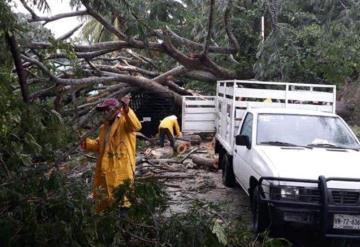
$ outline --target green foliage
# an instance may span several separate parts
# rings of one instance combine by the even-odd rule
[[[351,126],[352,130],[359,140],[360,138],[360,127],[356,125],[355,126]]]
[[[100,1],[92,1],[87,2],[119,30],[130,36],[133,36],[146,42],[150,41],[154,42],[158,41],[158,37],[153,34],[153,30],[163,29],[167,27],[176,33],[183,37],[202,44],[207,36],[207,31],[209,8],[209,3],[206,1],[186,1],[164,0],[154,0],[148,1],[136,0],[130,1],[126,0],[116,1],[112,0]],[[256,60],[256,53],[259,40],[258,28],[259,18],[263,11],[263,1],[258,1],[254,4],[243,1],[234,1],[234,7],[232,8],[231,29],[233,33],[236,37],[241,47],[238,53],[232,57],[238,62],[235,64],[233,59],[229,59],[229,55],[218,55],[213,57],[214,60],[223,66],[236,70],[240,76],[248,77],[252,72],[252,67]],[[227,5],[227,1],[216,1],[214,17],[214,22],[212,30],[212,45],[224,47],[231,47],[224,26],[224,15]],[[117,37],[111,34],[100,24],[95,20],[90,18],[82,30],[83,38],[91,42],[117,40]],[[140,52],[153,59],[156,66],[159,71],[165,71],[176,65],[174,60],[163,54],[147,51],[146,49]],[[202,49],[193,50],[187,46],[175,44],[179,50],[188,55],[201,53]],[[73,0],[72,5],[78,7],[79,1]],[[198,84],[213,84],[213,82],[201,83]],[[154,69],[150,67],[147,69]]]
[[[25,0],[25,3],[26,1],[29,6],[29,4],[35,6],[39,11],[44,12],[49,12],[50,10],[50,8],[48,4],[47,0]]]
[[[21,102],[9,99],[10,92],[6,90],[5,86],[2,83],[0,86],[2,94],[0,106],[0,110],[4,113],[0,119],[0,141],[2,158],[7,165],[13,167],[19,167],[19,164],[26,165],[31,165],[31,161],[41,161],[54,159],[56,154],[56,150],[66,145],[72,138],[69,131],[65,126],[62,119],[56,111],[50,110],[47,106],[41,105],[24,106]]]
[[[34,42],[46,42],[50,39],[52,38],[52,34],[50,30],[42,25],[41,23],[33,22],[35,23],[30,23],[26,20],[30,17],[29,16],[21,13],[17,13],[16,16],[17,27],[17,31],[14,31],[18,34],[17,37],[18,39],[21,44],[26,43],[30,40]]]
[[[4,246],[46,246],[51,244],[56,246],[78,244],[82,242],[84,238],[89,238],[86,234],[88,217],[91,215],[91,203],[83,196],[85,187],[78,182],[65,183],[64,178],[61,173],[53,172],[49,175],[43,172],[50,167],[42,164],[44,170],[32,167],[13,178],[2,187],[0,195],[2,212],[1,211],[0,243]]]
[[[140,139],[138,140],[137,141],[137,150],[142,150],[146,149],[149,145],[147,141],[145,140]]]
[[[272,31],[264,43],[260,48],[258,54],[258,60],[255,66],[255,71],[258,78],[268,80],[298,81],[303,82],[341,84],[347,80],[357,78],[359,74],[360,66],[360,36],[358,31],[360,27],[359,22],[359,10],[360,6],[358,1],[347,1],[344,7],[341,2],[334,2],[330,5],[328,0],[316,1],[281,1],[281,8],[279,8],[277,25]]]
[[[15,17],[14,17],[8,4],[11,1],[7,0],[1,0],[0,3],[0,35],[3,35],[3,32],[8,32],[6,31],[12,30],[16,23]]]
[[[216,219],[213,214],[211,218],[206,211],[201,209],[201,204],[195,204],[190,210],[187,214],[178,214],[171,217],[166,228],[164,228],[164,238],[168,239],[168,243],[170,243],[174,246],[184,246],[184,244],[187,246],[224,246],[219,240],[217,236],[223,235],[223,230],[219,227],[215,228],[213,233],[213,227]],[[221,238],[223,243],[224,242],[223,238]]]

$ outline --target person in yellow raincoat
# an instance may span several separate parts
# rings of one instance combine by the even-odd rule
[[[166,117],[160,122],[159,129],[160,146],[164,148],[164,144],[165,136],[169,139],[171,147],[175,150],[175,144],[174,135],[177,135],[175,136],[180,137],[182,134],[178,123],[177,118],[175,115],[171,115],[171,116]]]
[[[86,150],[96,152],[97,154],[97,160],[93,184],[93,194],[96,206],[96,211],[100,212],[107,208],[113,201],[113,189],[120,185],[126,180],[134,181],[136,146],[136,131],[141,130],[141,124],[134,112],[129,107],[130,98],[126,96],[121,99],[122,106],[120,109],[120,103],[114,98],[105,99],[103,103],[97,106],[97,110],[104,112],[104,122],[101,126],[99,132],[99,136],[95,139],[88,138],[82,143],[82,147]],[[125,198],[125,202],[122,206],[126,208],[130,206],[129,202]]]

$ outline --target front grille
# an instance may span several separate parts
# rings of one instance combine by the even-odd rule
[[[351,205],[359,203],[360,193],[359,191],[348,191],[338,190],[335,190],[331,191],[332,198],[334,203],[338,204],[347,205]]]
[[[320,202],[320,191],[317,189],[304,189],[302,193],[302,196],[301,201],[309,202],[313,203],[317,203]]]

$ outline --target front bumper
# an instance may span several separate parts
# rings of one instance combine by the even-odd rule
[[[327,178],[320,176],[318,180],[295,179],[287,178],[262,177],[259,182],[262,193],[260,193],[260,203],[268,205],[270,220],[273,225],[292,224],[303,224],[310,228],[315,229],[320,231],[324,237],[335,238],[360,239],[360,226],[360,222],[360,190],[347,190],[346,193],[354,193],[350,195],[359,195],[358,199],[351,197],[352,201],[339,200],[339,197],[334,197],[338,191],[328,188],[328,182],[332,181],[360,183],[360,179],[340,178]],[[270,195],[266,196],[264,181],[268,181],[267,185],[271,182],[290,182],[315,185],[318,188],[319,196],[318,200],[287,200],[269,197]],[[345,220],[353,219],[353,223],[357,229],[351,229],[347,227],[340,229],[343,225],[339,227],[338,220],[345,216]]]

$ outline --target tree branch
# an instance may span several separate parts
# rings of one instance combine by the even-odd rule
[[[214,0],[210,0],[210,10],[208,24],[208,29],[207,36],[205,40],[204,48],[202,54],[203,56],[207,56],[209,48],[212,35],[213,16],[215,2]]]
[[[232,0],[229,0],[225,11],[224,17],[225,29],[228,36],[230,42],[233,47],[238,51],[240,50],[240,46],[236,38],[231,29],[230,16],[231,16],[232,6]]]
[[[167,80],[168,80],[169,77],[175,76],[179,74],[181,74],[187,71],[185,67],[183,66],[178,66],[162,74],[157,76],[158,77],[153,78],[153,80],[158,82],[161,83]]]
[[[118,64],[114,66],[121,71],[125,71],[132,72],[141,73],[141,74],[153,77],[158,76],[159,73],[158,72],[146,70],[135,66],[130,65],[126,66],[119,64]]]
[[[8,34],[10,33],[6,32],[5,37],[10,48],[14,62],[17,74],[18,74],[19,83],[21,90],[22,95],[24,103],[29,103],[29,92],[26,80],[26,76],[22,63],[16,40],[13,34]]]
[[[185,76],[201,81],[210,82],[215,82],[217,81],[217,77],[213,74],[209,72],[205,71],[197,70],[192,70],[194,71],[190,71],[186,72]]]
[[[29,96],[31,97],[29,97],[31,101],[32,101],[44,95],[48,94],[53,91],[55,91],[56,87],[56,85],[53,85],[53,86],[43,89],[34,93]]]
[[[198,60],[200,59],[196,58],[191,58],[187,56],[174,47],[170,39],[170,35],[168,35],[168,31],[166,30],[163,31],[164,35],[164,40],[163,45],[168,55],[172,57],[177,61],[186,67],[188,67],[194,69],[200,69],[201,66]]]
[[[96,65],[96,69],[97,68],[103,72],[105,72],[104,75],[115,76],[119,74],[127,74],[127,73],[118,69],[113,66],[107,65]],[[112,72],[110,73],[105,73],[107,72]]]
[[[118,49],[104,49],[106,50],[102,50],[90,52],[80,52],[76,53],[76,56],[79,58],[88,59],[92,59],[99,56],[116,51]],[[58,53],[60,54],[54,54],[47,57],[46,59],[53,59],[64,58],[68,58],[68,54],[62,53]]]
[[[37,60],[26,56],[25,55],[21,55],[21,58],[24,59],[24,60],[36,65],[46,74],[53,80],[57,82],[60,79],[55,76],[48,70],[46,66]]]
[[[25,0],[20,0],[20,1],[26,10],[31,14],[32,18],[32,19],[36,19],[39,18],[36,14],[27,4]]]
[[[203,45],[201,44],[185,38],[178,35],[169,28],[167,26],[166,30],[167,34],[171,36],[172,41],[176,44],[184,46],[191,48],[195,50],[199,50],[203,49]],[[236,52],[237,51],[233,48],[226,48],[213,46],[209,46],[209,52],[213,53],[224,54],[231,54]],[[154,32],[160,39],[164,40],[164,35],[165,35],[162,31],[156,30]]]
[[[106,41],[108,42],[103,42],[97,43],[90,45],[76,45],[74,46],[74,50],[80,52],[86,52],[99,50],[110,49],[115,49],[120,50],[124,48],[131,48],[131,44],[130,46],[129,43],[125,41]]]
[[[142,49],[146,47],[148,49],[156,51],[164,51],[164,50],[161,44],[157,43],[151,42],[146,46],[142,43],[141,45],[137,45],[135,46],[126,41],[109,41],[107,42],[102,42],[91,45],[76,45],[72,46],[76,52],[86,52],[102,50],[108,49],[119,50],[126,48],[135,48]],[[26,48],[33,49],[48,49],[53,47],[53,45],[47,42],[33,42],[25,45]],[[73,44],[67,43],[68,44],[72,45]]]
[[[78,30],[84,25],[82,24],[77,25],[75,28],[74,28],[68,32],[64,34],[55,40],[59,41],[62,41],[68,39],[70,37]]]
[[[82,0],[81,0],[82,4],[86,7],[88,14],[90,15],[100,23],[110,32],[117,36],[120,40],[128,40],[128,36],[118,30],[112,25],[106,21],[103,17],[94,11],[86,1]]]
[[[25,0],[20,0],[20,1],[24,7],[31,15],[31,19],[28,20],[28,22],[38,22],[45,21],[45,23],[47,23],[64,18],[79,16],[86,15],[87,13],[87,11],[85,10],[77,11],[69,13],[58,14],[54,16],[48,17],[41,17],[36,14],[28,5]]]
[[[50,22],[65,18],[80,16],[86,15],[88,14],[86,10],[80,10],[82,11],[78,11],[67,13],[59,14],[49,17],[44,16],[42,17],[37,16],[34,18],[33,16],[32,19],[28,21],[30,22],[39,22],[44,21],[45,23],[45,24]]]
[[[220,78],[225,79],[236,78],[236,72],[221,67],[216,64],[212,61],[206,56],[196,56],[193,58],[191,58],[185,55],[173,46],[168,35],[165,35],[164,43],[163,44],[167,51],[167,54],[183,65],[190,70],[204,70],[210,72]]]
[[[208,67],[211,72],[221,79],[233,79],[237,77],[236,74],[236,72],[222,67],[218,65],[214,62],[207,56],[202,56],[201,59],[203,64]]]
[[[175,83],[175,82],[171,80],[168,80],[163,83],[163,84],[167,86],[174,91],[182,95],[192,95],[194,94],[190,91],[185,89],[186,88],[181,87]]]
[[[35,59],[30,58],[23,55],[22,56],[23,59],[36,65],[45,73],[52,79],[59,84],[70,85],[94,84],[110,82],[125,82],[131,85],[151,91],[151,92],[160,93],[166,92],[173,96],[177,104],[181,104],[182,100],[181,96],[178,94],[159,84],[154,81],[141,76],[119,75],[107,77],[97,77],[93,76],[85,78],[75,79],[67,79],[59,78],[54,75],[40,62]]]

